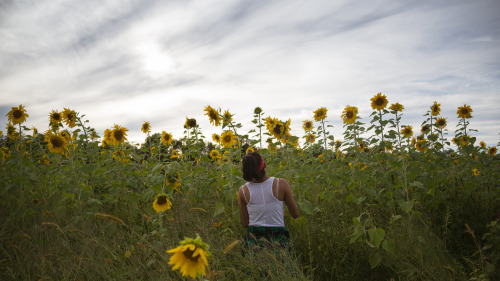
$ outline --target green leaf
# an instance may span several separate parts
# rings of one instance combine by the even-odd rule
[[[374,252],[370,255],[369,259],[370,267],[373,269],[377,267],[381,262],[382,261],[382,257],[378,252]]]
[[[391,254],[393,254],[395,250],[395,242],[391,239],[389,240],[384,240],[382,243],[382,248],[386,251]]]
[[[297,202],[302,211],[305,211],[303,212],[309,215],[311,215],[313,214],[313,210],[312,203],[309,201],[305,199],[301,199],[301,200]]]
[[[216,204],[215,211],[214,216],[216,216],[223,213],[225,209],[224,203],[220,202]]]
[[[409,201],[407,202],[402,200],[401,199],[398,203],[400,207],[405,213],[409,213],[409,212],[412,208],[414,204],[414,202],[413,201]]]
[[[385,236],[385,231],[381,228],[371,228],[373,229],[369,229],[368,232],[370,238],[370,242],[371,242],[378,248],[379,248],[381,243],[383,240]]]

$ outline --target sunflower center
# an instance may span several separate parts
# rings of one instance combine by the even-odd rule
[[[223,139],[224,142],[227,143],[231,142],[231,136],[229,135],[225,135]]]
[[[186,249],[187,250],[183,251],[183,255],[190,260],[194,262],[198,262],[199,256],[199,255],[195,257],[193,257],[194,252],[195,252],[194,250]],[[196,251],[196,248],[195,249]]]
[[[54,113],[52,116],[53,119],[57,121],[59,121],[61,119],[61,115],[58,113]]]
[[[404,134],[409,134],[412,132],[408,129],[405,129],[403,130]]]
[[[276,125],[275,126],[273,130],[276,134],[281,135],[282,131],[282,125],[278,124]]]
[[[438,123],[439,126],[444,126],[445,125],[445,121],[443,120],[439,120]]]
[[[321,111],[319,111],[316,113],[316,117],[320,117],[323,116],[323,111],[319,110]]]
[[[157,200],[157,204],[159,205],[163,205],[167,203],[167,199],[166,196],[162,196],[164,195],[160,196],[159,196]]]
[[[306,128],[309,128],[307,129],[311,128],[312,124],[310,123],[306,123]]]
[[[218,118],[217,114],[213,111],[211,111],[210,114],[210,118],[213,120],[217,120]]]
[[[122,140],[124,135],[122,130],[115,130],[113,133],[114,138],[118,141],[121,141]]]
[[[170,140],[170,136],[169,135],[165,135],[164,138],[165,141],[169,141]]]
[[[378,106],[382,106],[383,105],[385,100],[382,98],[380,97],[375,100],[375,104]]]
[[[432,112],[437,112],[439,108],[437,108],[439,107],[435,105],[435,107],[434,105],[432,110],[434,111]]]
[[[187,123],[189,127],[195,127],[196,125],[196,120],[194,119],[189,119]]]
[[[347,111],[346,114],[346,118],[350,119],[354,117],[354,113],[351,111]]]
[[[21,118],[23,116],[23,112],[22,111],[18,109],[18,110],[13,111],[12,116],[13,114],[13,117],[17,119],[17,118]]]
[[[461,113],[465,115],[466,115],[470,112],[469,111],[467,108],[463,108],[462,110],[461,108]]]
[[[146,124],[143,125],[143,130],[148,130],[148,125]]]
[[[74,117],[73,113],[69,113],[67,116],[67,118],[71,123],[74,119]]]
[[[50,141],[53,147],[58,148],[63,147],[64,143],[64,142],[61,137],[57,136],[51,136]]]

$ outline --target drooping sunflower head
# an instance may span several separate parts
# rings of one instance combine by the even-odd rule
[[[169,259],[168,265],[173,265],[172,270],[176,270],[179,269],[180,273],[184,276],[189,276],[195,280],[198,274],[205,275],[206,269],[208,265],[208,258],[210,257],[210,253],[208,251],[209,247],[205,242],[204,244],[198,234],[196,239],[187,238],[179,243],[182,244],[178,247],[173,249],[167,250],[167,253],[174,255]]]
[[[225,148],[229,148],[231,147],[237,142],[235,137],[232,131],[228,130],[230,131],[224,131],[221,135],[221,143]]]
[[[215,133],[212,135],[212,139],[215,143],[219,144],[221,140],[221,136],[219,134]]]
[[[357,118],[358,108],[354,106],[347,105],[341,115],[342,120],[343,118],[343,123],[346,124],[353,124]]]
[[[497,147],[495,146],[491,147],[488,149],[488,154],[491,156],[495,156],[497,152]]]
[[[50,114],[49,115],[50,124],[53,126],[58,126],[62,121],[62,117],[61,113],[60,113],[56,110],[52,110]]]
[[[210,123],[216,126],[219,126],[221,123],[222,118],[220,116],[217,110],[216,110],[209,105],[207,105],[204,110],[206,112],[205,115],[207,115],[209,118]]]
[[[45,134],[44,141],[48,143],[48,148],[52,153],[65,154],[65,151],[67,147],[67,139],[63,136],[61,132],[57,133],[55,133],[50,130],[47,130]]]
[[[437,119],[435,123],[438,127],[440,129],[444,129],[446,127],[447,123],[446,118],[440,117],[438,118]]]
[[[69,127],[72,128],[76,126],[76,112],[67,108],[64,108],[64,110],[62,113],[63,122]]]
[[[434,103],[431,107],[431,115],[434,116],[438,116],[440,113],[440,104],[435,101],[434,102]]]
[[[163,212],[170,209],[172,205],[171,201],[169,200],[168,195],[164,193],[161,193],[156,196],[154,201],[153,204],[153,209],[158,213]]]
[[[11,110],[6,115],[8,118],[9,122],[12,122],[13,125],[18,124],[20,124],[26,121],[26,117],[30,117],[29,116],[23,105],[19,105],[19,107],[12,107]]]
[[[167,146],[171,144],[173,140],[172,134],[168,133],[164,131],[162,131],[161,142],[162,140],[163,145]]]
[[[233,116],[228,110],[224,110],[226,111],[224,112],[222,118],[223,116],[223,121],[224,123],[228,123],[232,122],[233,118],[231,117]]]
[[[219,151],[214,149],[214,151],[213,149],[210,153],[210,158],[213,159],[217,160],[220,156],[220,155]]]
[[[428,124],[424,124],[421,128],[421,132],[422,134],[426,134],[430,132],[430,126]]]
[[[150,122],[146,121],[144,121],[144,123],[142,125],[141,130],[143,133],[147,133],[150,132],[151,128]]]
[[[342,141],[340,140],[336,140],[335,143],[335,148],[338,149],[342,146]]]
[[[389,109],[394,111],[397,112],[402,112],[404,110],[404,106],[402,104],[398,103],[393,103],[389,108]]]
[[[463,135],[459,138],[460,144],[460,145],[465,146],[469,144],[469,136],[467,135]]]
[[[194,128],[195,128],[197,124],[196,119],[192,118],[187,118],[186,116],[185,128],[189,129]]]
[[[305,120],[304,122],[303,120],[303,126],[302,124],[303,129],[307,132],[310,132],[313,128],[313,122],[309,120]]]
[[[72,141],[73,139],[70,133],[66,130],[62,130],[60,133],[60,135],[66,139],[68,141]]]
[[[371,102],[371,107],[375,110],[384,110],[388,103],[386,96],[379,92],[378,94],[371,98],[372,104]]]
[[[326,118],[327,116],[327,109],[324,107],[322,107],[314,111],[314,117],[315,121],[320,121]]]
[[[314,134],[310,133],[306,135],[306,142],[310,143],[314,143],[316,138],[316,136]]]
[[[366,147],[365,143],[363,141],[359,141],[358,146],[358,150],[362,152],[364,152]]]
[[[245,154],[251,153],[255,151],[252,147],[251,148],[250,146],[246,149]]]
[[[412,126],[404,126],[401,131],[401,132],[405,138],[409,138],[413,136],[413,133]]]
[[[451,139],[452,143],[455,143],[453,144],[458,145],[459,141],[460,140],[456,137],[454,137]]]
[[[469,105],[464,104],[464,106],[462,107],[458,107],[457,113],[459,118],[471,118],[472,116],[471,114],[473,111]]]
[[[112,131],[113,130],[107,129],[104,132],[103,141],[107,143],[108,144],[112,144],[113,142],[112,137],[111,139]]]
[[[257,106],[254,110],[254,114],[256,115],[260,115],[262,112],[262,108],[258,107]]]
[[[126,139],[128,129],[125,128],[118,125],[114,125],[113,130],[111,130],[110,136],[111,144],[116,145],[118,145],[123,142],[127,140],[127,137]]]
[[[269,116],[268,117],[264,119],[264,122],[268,131],[271,132],[274,127],[275,123],[278,122],[277,118],[273,118]]]

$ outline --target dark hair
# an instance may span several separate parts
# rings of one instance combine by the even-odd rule
[[[255,152],[251,152],[243,156],[242,161],[242,166],[243,178],[248,181],[256,180],[259,181],[263,179],[266,174],[265,169],[266,168],[262,168],[262,171],[258,169],[263,159],[259,153]]]

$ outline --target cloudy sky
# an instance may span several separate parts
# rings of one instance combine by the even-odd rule
[[[313,111],[320,107],[328,108],[328,122],[335,127],[330,130],[336,139],[342,139],[343,130],[340,115],[346,105],[358,106],[363,121],[370,123],[370,98],[379,92],[386,95],[390,103],[399,102],[405,106],[402,123],[419,128],[429,107],[436,101],[441,104],[443,117],[448,118],[449,140],[458,125],[457,107],[467,104],[474,110],[469,127],[479,130],[474,136],[492,146],[500,142],[500,3],[496,0],[373,0],[367,1],[345,0],[284,0],[280,1],[260,0],[243,1],[233,0],[85,0],[7,0],[0,2],[0,119],[3,132],[8,119],[4,116],[12,106],[25,105],[29,115],[26,125],[44,131],[48,128],[50,111],[68,108],[84,114],[99,134],[116,124],[129,128],[129,140],[140,144],[146,136],[139,130],[144,120],[151,123],[153,132],[167,131],[180,139],[186,117],[196,118],[206,138],[221,130],[212,126],[203,111],[206,105],[230,111],[244,127],[240,132],[245,133],[252,128],[252,113],[256,106],[261,106],[267,116],[292,120],[292,134],[303,136],[302,121],[313,118]]]

